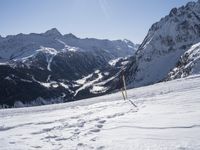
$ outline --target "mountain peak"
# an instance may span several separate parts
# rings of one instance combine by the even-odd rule
[[[130,40],[126,39],[124,39],[123,42],[128,43],[132,43]]]
[[[56,28],[52,28],[52,29],[46,31],[44,34],[50,36],[62,36],[62,35]]]
[[[74,34],[70,33],[68,34],[63,35],[68,38],[77,38]]]

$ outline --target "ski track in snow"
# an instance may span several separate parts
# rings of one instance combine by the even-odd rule
[[[128,96],[137,104],[138,108],[135,108],[127,101],[122,100],[121,92],[96,98],[88,99],[71,103],[51,105],[36,107],[14,109],[0,110],[0,149],[4,150],[43,149],[61,149],[65,150],[88,149],[94,149],[99,150],[108,149],[145,150],[143,149],[156,150],[188,150],[192,149],[196,150],[200,149],[200,108],[200,76],[193,76],[188,78],[162,83],[130,90],[128,90]]]

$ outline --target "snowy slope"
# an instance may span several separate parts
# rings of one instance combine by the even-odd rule
[[[172,80],[173,79],[185,77],[189,75],[198,74],[200,73],[200,43],[196,43],[198,44],[192,45],[190,49],[186,51],[179,61],[176,67],[170,72],[168,76],[168,80]]]
[[[130,98],[139,106],[136,110],[129,102],[125,102],[122,98],[121,93],[114,94],[65,104],[60,104],[28,108],[0,110],[0,149],[6,150],[41,149],[68,149],[73,150],[78,149],[95,149],[99,150],[104,149],[142,150],[146,149],[153,150],[196,150],[200,149],[200,108],[200,76],[191,76],[187,78],[166,82],[127,91]]]

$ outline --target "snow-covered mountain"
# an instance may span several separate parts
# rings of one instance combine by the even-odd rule
[[[44,33],[38,34],[33,33],[29,34],[21,34],[8,36],[0,40],[0,56],[1,60],[0,61],[7,60],[14,60],[19,59],[33,55],[42,47],[47,47],[55,49],[58,51],[68,50],[69,51],[78,51],[76,50],[87,52],[91,52],[95,53],[97,51],[101,51],[102,54],[105,53],[106,58],[113,59],[117,57],[124,57],[129,55],[133,55],[135,51],[138,47],[139,46],[134,44],[130,41],[126,40],[115,40],[117,41],[102,40],[89,38],[83,39],[77,38],[75,35],[71,34],[62,35],[56,28],[52,28],[54,29],[49,30]]]
[[[185,6],[179,7],[181,8],[176,8],[172,9],[169,15],[163,18],[157,23],[153,24],[143,42],[140,46],[136,54],[132,59],[132,63],[129,64],[126,69],[127,82],[129,87],[135,87],[152,84],[163,80],[168,77],[169,72],[173,70],[178,64],[184,60],[188,53],[193,57],[194,53],[198,53],[199,49],[191,50],[190,48],[194,45],[200,42],[200,1],[196,2],[190,2]],[[195,72],[190,72],[191,74],[199,72],[200,68],[196,67]],[[181,68],[187,68],[187,64],[183,63]],[[188,61],[192,61],[189,56]],[[197,59],[195,57],[194,61]],[[190,66],[190,68],[194,66]]]
[[[176,67],[168,74],[168,78],[166,79],[171,80],[173,79],[185,77],[194,74],[199,74],[200,72],[200,43],[196,43],[198,44],[193,45],[190,49],[186,51],[179,61]]]
[[[138,46],[127,40],[119,40],[115,41],[92,39],[81,39],[71,34],[62,35],[57,29],[54,28],[44,33],[38,34],[33,33],[29,34],[20,34],[12,36],[8,36],[4,38],[0,38],[0,104],[5,104],[12,106],[18,101],[25,103],[33,103],[38,105],[43,104],[54,103],[54,98],[61,99],[58,101],[69,101],[94,96],[102,93],[100,92],[105,90],[102,86],[97,86],[93,87],[93,84],[107,80],[116,74],[120,70],[120,66],[125,65],[125,60],[127,56],[134,54]],[[117,60],[116,65],[110,64],[117,59]],[[124,62],[121,64],[117,62]]]
[[[8,109],[0,110],[0,150],[15,150],[40,149],[44,150],[48,149],[71,150],[125,150],[200,150],[200,95],[200,76],[192,76],[192,77],[165,82],[149,86],[128,90],[128,97],[137,104],[138,108],[134,108],[128,101],[124,101],[122,97],[121,92],[100,97],[62,104],[15,109]]]

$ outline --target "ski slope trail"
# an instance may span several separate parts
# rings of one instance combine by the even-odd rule
[[[26,108],[0,110],[0,149],[5,150],[22,150],[31,149],[74,150],[88,150],[92,149],[99,150],[107,149],[128,150],[175,150],[200,150],[200,76],[196,75],[183,79],[160,83],[154,85],[128,90],[128,97],[135,102],[138,107],[137,109],[127,101],[123,100],[121,93],[112,94],[70,103]]]

